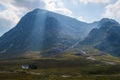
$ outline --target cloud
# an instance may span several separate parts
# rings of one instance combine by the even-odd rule
[[[19,17],[23,16],[24,13],[25,15],[25,13],[30,11],[36,8],[40,8],[55,12],[70,16],[72,15],[72,11],[66,8],[63,2],[61,1],[63,0],[1,0],[0,3],[0,5],[4,7],[6,9],[0,12],[0,14],[3,16],[4,15],[5,20],[6,18],[11,20],[12,19],[14,18],[15,19],[14,22],[17,22]],[[7,14],[9,15],[13,15],[9,17],[8,17]]]
[[[79,1],[77,0],[70,0],[73,4],[73,5],[77,6],[75,5],[79,5]]]
[[[77,19],[80,21],[86,22],[86,20],[82,17],[84,16],[79,16]]]
[[[16,6],[15,7],[27,9],[27,10],[31,10],[37,8],[44,8],[45,6],[45,4],[43,0],[14,0],[12,3],[12,5]]]
[[[10,21],[11,22],[16,24],[19,20],[19,19],[15,12],[13,12],[10,10],[5,10],[0,13],[0,18],[2,18]]]
[[[56,12],[64,15],[71,16],[72,16],[72,11],[66,8],[64,4],[61,0],[44,0],[45,5],[45,9],[49,10],[50,11]]]
[[[1,4],[0,8],[2,5],[2,8],[0,12],[0,24],[1,22],[0,27],[0,35],[1,35],[10,29],[14,26],[15,26],[18,21],[19,21],[19,17],[18,16],[20,12],[19,13],[19,9],[18,9],[12,5],[11,6],[12,0],[0,0],[0,6]]]
[[[0,27],[0,36],[4,33],[8,31],[10,29],[11,29],[14,24],[10,21],[0,17],[0,24],[1,22]]]
[[[79,1],[85,4],[92,3],[108,3],[112,0],[81,0]]]
[[[120,0],[118,0],[118,1],[112,4],[107,5],[105,8],[105,13],[101,16],[103,17],[107,17],[115,19],[119,19],[120,17]]]
[[[63,4],[62,0],[15,0],[11,3],[16,7],[27,9],[27,11],[28,11],[32,10],[36,8],[40,8],[55,12],[65,15],[71,16],[72,15],[72,11],[71,11],[65,7],[64,2]]]

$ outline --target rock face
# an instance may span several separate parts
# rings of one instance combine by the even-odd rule
[[[96,28],[91,31],[86,38],[82,41],[81,42],[82,45],[91,45],[98,49],[102,51],[107,52],[111,54],[116,56],[120,56],[120,33],[119,35],[120,29],[120,24],[114,20],[110,19],[103,19],[99,22],[98,26],[99,24],[99,28]]]
[[[0,39],[0,55],[8,56],[12,56],[21,55],[26,52],[30,51],[47,52],[45,51],[52,52],[60,52],[64,50],[70,46],[71,46],[76,43],[76,41],[83,39],[89,32],[93,27],[89,27],[92,25],[92,26],[95,24],[90,24],[78,21],[76,19],[72,18],[62,15],[48,11],[40,9],[36,9],[26,14],[15,27],[3,35]]]

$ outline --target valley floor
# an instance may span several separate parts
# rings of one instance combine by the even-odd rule
[[[12,59],[0,60],[0,80],[120,80],[120,64],[113,65],[107,64],[97,61],[93,61],[82,58],[72,59],[25,59],[19,58],[21,59]],[[29,69],[25,70],[21,68],[22,67],[20,66],[24,64],[33,64],[37,65],[38,69]]]

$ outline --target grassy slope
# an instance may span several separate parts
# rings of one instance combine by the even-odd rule
[[[120,68],[119,70],[120,65],[119,64],[113,65],[106,64],[102,62],[96,61],[87,60],[86,57],[77,57],[70,55],[71,57],[62,58],[52,59],[48,58],[50,59],[21,59],[23,58],[16,59],[12,59],[0,60],[0,79],[5,80],[120,80]],[[38,68],[37,70],[22,70],[21,67],[22,64],[35,64],[39,67]]]
[[[0,62],[0,80],[120,80],[120,58],[114,57],[98,50],[88,46],[83,46],[78,49],[81,49],[86,52],[86,54],[81,56],[76,55],[74,54],[79,53],[71,50],[72,51],[66,51],[63,55],[56,58],[43,58],[40,56],[39,57],[35,55],[39,55],[37,52],[33,56],[33,52],[25,57],[28,57],[26,58],[6,59],[1,59]],[[28,69],[30,70],[25,70],[21,69],[21,65],[23,64],[36,64],[38,67],[38,69],[34,70]],[[94,58],[94,60],[90,59],[87,58],[90,57]],[[31,56],[32,54],[32,58]]]

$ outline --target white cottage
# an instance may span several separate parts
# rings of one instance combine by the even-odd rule
[[[21,68],[24,69],[29,69],[29,65],[22,65]]]

